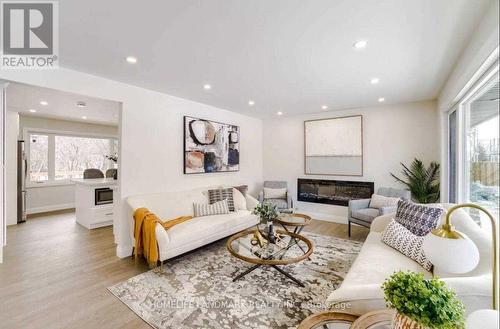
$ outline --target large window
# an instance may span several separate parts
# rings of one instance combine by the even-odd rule
[[[28,155],[29,181],[39,183],[55,181],[62,181],[74,178],[82,178],[84,170],[88,168],[97,168],[104,172],[108,169],[116,167],[116,163],[107,158],[112,155],[117,155],[118,147],[117,140],[113,138],[77,136],[53,133],[48,133],[28,132],[29,143],[27,143],[28,151]]]
[[[489,210],[495,217],[499,217],[500,197],[500,165],[499,88],[498,65],[491,70],[489,74],[468,93],[459,104],[458,109],[449,113],[449,202],[471,202],[482,206]],[[471,209],[470,214],[479,221],[480,212]]]

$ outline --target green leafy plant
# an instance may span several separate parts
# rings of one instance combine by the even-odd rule
[[[258,215],[262,220],[267,221],[271,221],[278,217],[279,213],[276,206],[268,202],[264,202],[259,204],[253,209],[252,214]]]
[[[387,307],[395,309],[399,313],[407,316],[421,325],[429,328],[438,329],[449,329],[464,328],[465,307],[461,301],[457,299],[455,292],[447,288],[444,282],[436,278],[426,279],[422,273],[406,272],[400,271],[396,272],[383,283],[382,288],[384,291]]]
[[[430,203],[437,202],[440,197],[440,188],[439,177],[440,165],[436,162],[432,161],[427,169],[421,160],[415,158],[409,168],[404,164],[400,163],[403,167],[402,173],[406,180],[402,179],[391,173],[391,176],[401,183],[407,186],[411,192],[413,199],[420,203]]]

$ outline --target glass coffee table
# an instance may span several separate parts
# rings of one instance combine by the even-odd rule
[[[231,255],[239,259],[254,265],[236,276],[233,281],[238,280],[260,267],[263,266],[274,269],[293,281],[300,286],[304,288],[304,284],[299,280],[283,270],[280,266],[298,263],[309,257],[313,250],[313,246],[310,240],[299,234],[282,230],[276,230],[277,239],[274,243],[270,242],[262,225],[260,225],[253,229],[245,230],[230,237],[227,243],[227,248]],[[294,252],[293,248],[299,248],[302,252]]]
[[[310,216],[304,214],[296,213],[281,213],[274,221],[275,223],[281,225],[285,231],[290,232],[297,234],[301,234],[304,227],[310,224],[312,220]],[[302,250],[304,254],[305,254],[305,250]],[[302,249],[300,245],[298,247]]]

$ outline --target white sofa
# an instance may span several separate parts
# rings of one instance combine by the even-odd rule
[[[416,272],[424,273],[427,277],[431,277],[432,273],[428,272],[415,262],[382,242],[381,236],[385,228],[394,216],[394,213],[375,218],[372,224],[370,232],[360,252],[340,287],[328,296],[328,304],[349,303],[351,312],[362,314],[372,310],[385,309],[384,297],[381,285],[393,272],[401,270],[410,270]],[[481,259],[479,264],[472,272],[461,275],[453,275],[441,272],[436,268],[434,274],[444,280],[447,285],[455,291],[457,295],[465,304],[467,313],[480,309],[492,308],[492,252],[491,231],[488,223],[484,223],[482,228],[472,221],[468,214],[461,209],[454,212],[452,216],[452,223],[456,229],[464,233],[473,240],[479,250]],[[441,204],[446,209],[450,208],[452,204]]]
[[[179,224],[167,230],[158,223],[156,227],[156,235],[159,251],[159,260],[164,261],[243,230],[255,225],[259,222],[259,218],[250,212],[258,201],[248,194],[246,198],[248,206],[246,210],[240,210],[224,215],[197,217]],[[187,215],[193,215],[193,203],[208,203],[207,190],[215,187],[206,187],[197,189],[182,191],[131,196],[126,201],[129,208],[129,217],[131,221],[130,232],[133,242],[134,240],[134,223],[133,214],[136,209],[143,207],[147,208],[161,219],[166,220]]]

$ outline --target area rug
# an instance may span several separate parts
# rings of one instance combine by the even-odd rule
[[[304,283],[304,289],[272,268],[262,266],[234,283],[231,279],[252,265],[231,256],[226,248],[226,241],[222,240],[214,243],[166,263],[162,271],[157,268],[134,277],[107,289],[118,298],[140,317],[154,328],[164,329],[203,328],[295,328],[307,315],[326,309],[325,302],[329,294],[340,285],[361,247],[362,243],[310,233],[304,233],[313,242],[314,250],[309,260],[281,267]],[[289,252],[300,253],[299,248],[292,248]]]

